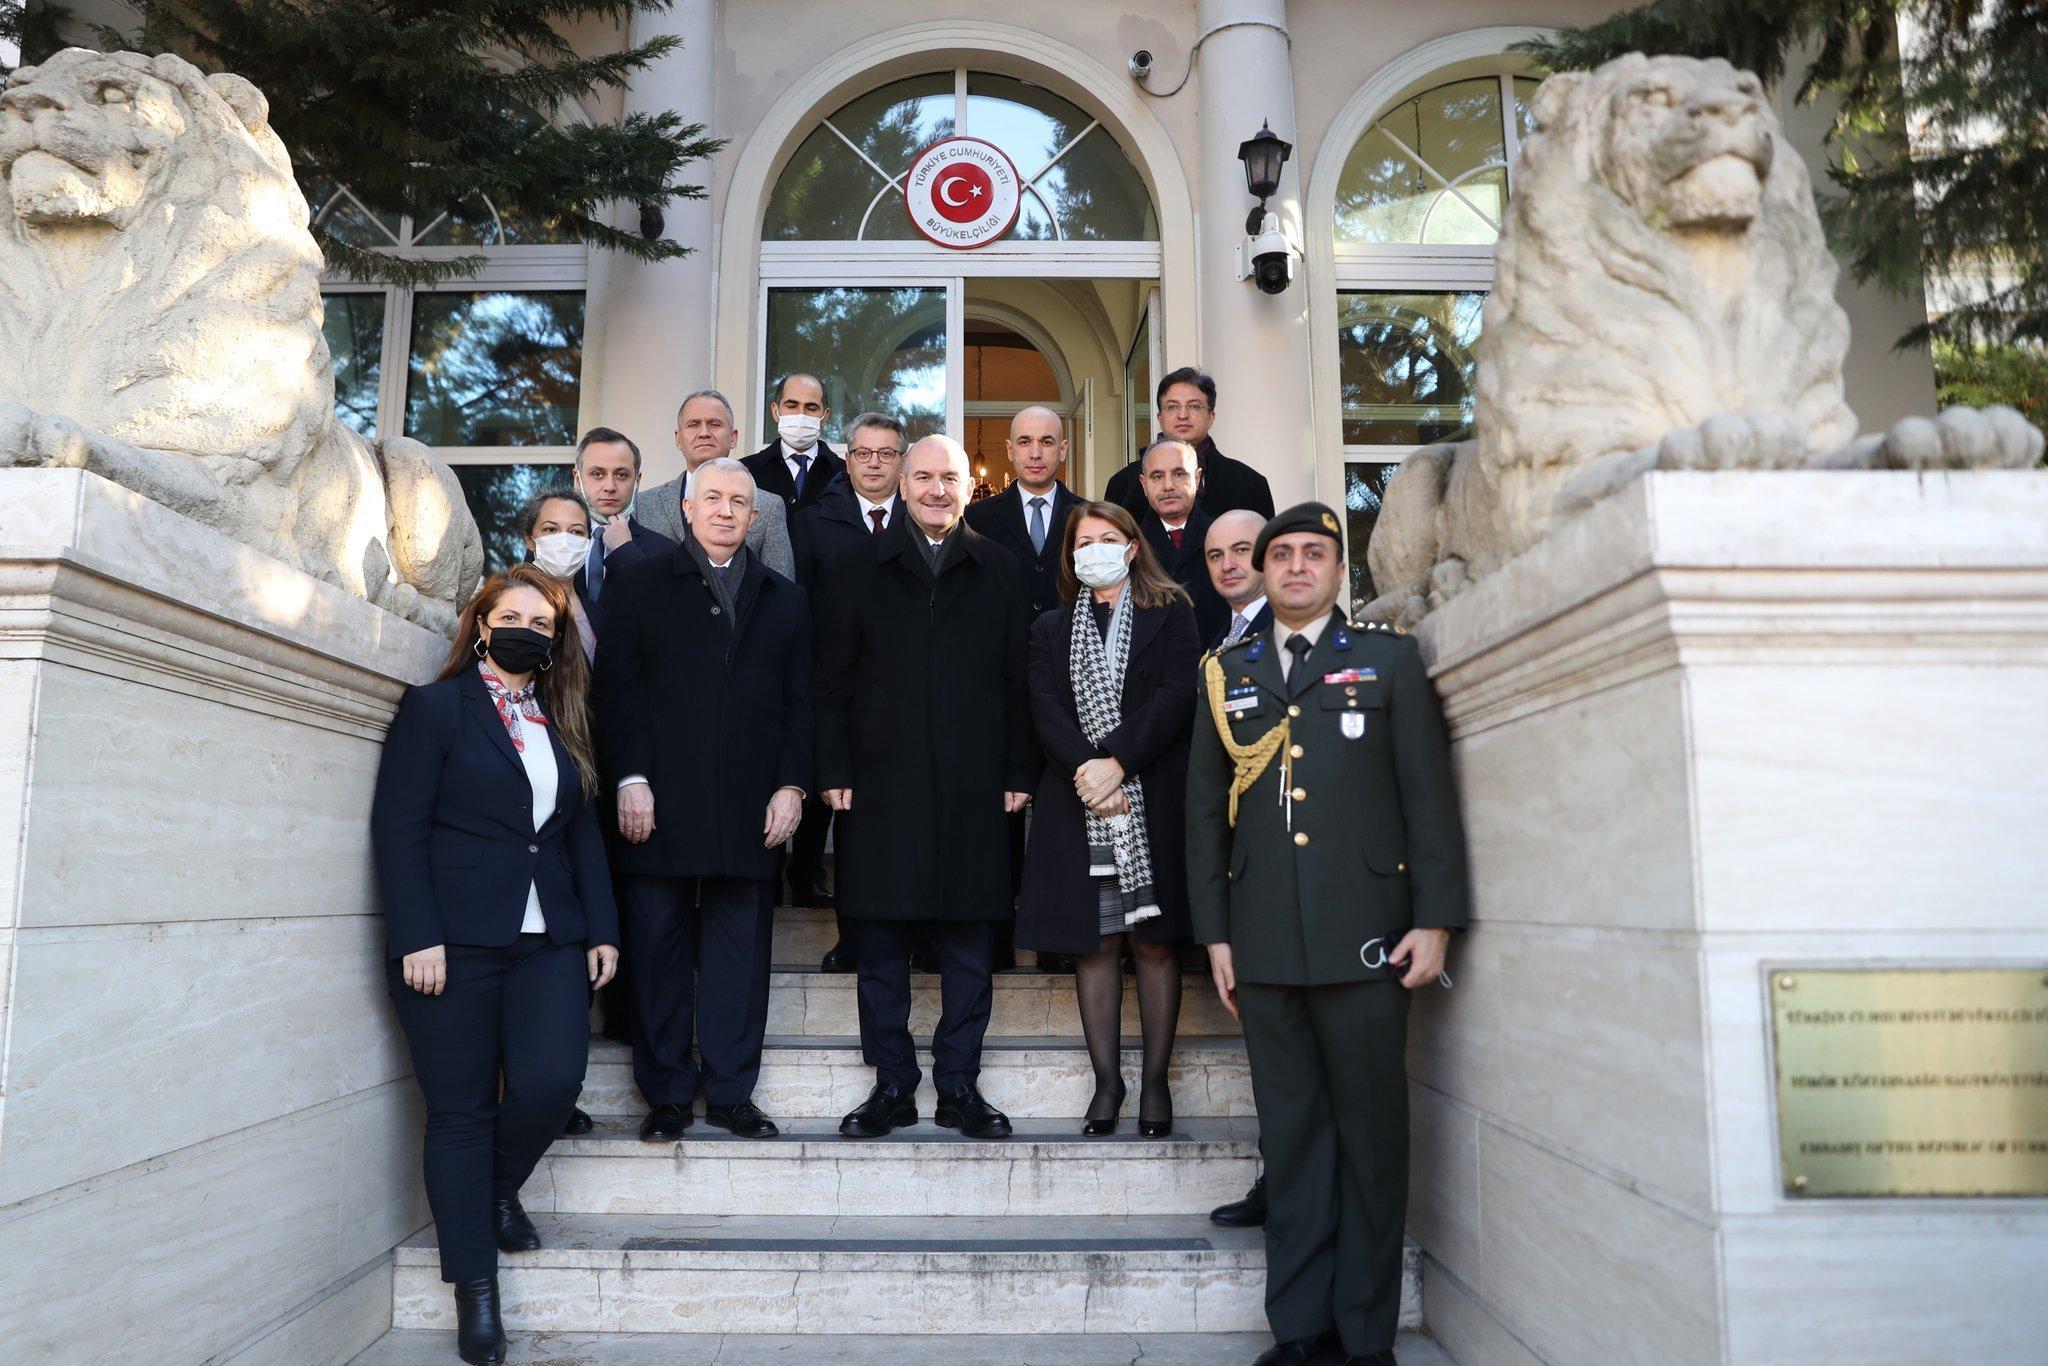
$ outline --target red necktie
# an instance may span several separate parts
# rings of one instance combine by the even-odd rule
[[[1185,528],[1168,530],[1168,534],[1173,548],[1177,551],[1182,548]]]
[[[869,509],[868,516],[872,523],[874,533],[879,534],[884,530],[885,511],[879,508]]]

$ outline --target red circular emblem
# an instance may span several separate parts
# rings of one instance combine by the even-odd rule
[[[986,171],[971,162],[959,161],[948,165],[934,181],[932,193],[935,211],[951,222],[960,223],[974,222],[989,213],[992,202],[993,182]]]
[[[954,249],[973,249],[1002,239],[1014,225],[1020,209],[1023,186],[1014,164],[1000,148],[980,138],[956,137],[939,140],[918,154],[905,174],[903,188],[905,209],[916,232],[935,244]]]

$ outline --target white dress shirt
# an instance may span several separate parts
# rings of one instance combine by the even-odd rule
[[[545,727],[528,724],[514,708],[511,726],[516,729],[520,745],[520,759],[528,777],[532,793],[532,818],[535,831],[539,830],[553,813],[557,802],[559,773],[552,743]],[[545,933],[546,926],[536,884],[530,884],[524,916],[520,929],[521,934]]]
[[[814,469],[820,452],[820,444],[815,441],[808,452],[799,452],[785,440],[779,442],[780,452],[794,484],[798,476],[800,459],[803,464],[803,476],[807,479],[810,471]]]
[[[876,529],[871,514],[878,511],[882,514],[881,529],[886,529],[890,523],[891,501],[878,502],[872,501],[856,490],[855,494],[863,526],[871,531]]]

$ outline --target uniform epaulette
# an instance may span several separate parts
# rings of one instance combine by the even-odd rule
[[[1406,635],[1405,631],[1399,627],[1388,623],[1377,621],[1353,621],[1349,624],[1355,629],[1377,631],[1398,635]]]

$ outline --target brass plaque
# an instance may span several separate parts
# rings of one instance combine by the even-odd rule
[[[1781,1175],[1787,1193],[1803,1196],[2048,1196],[2048,969],[1807,969],[1778,967],[1769,973],[1775,1058]]]

